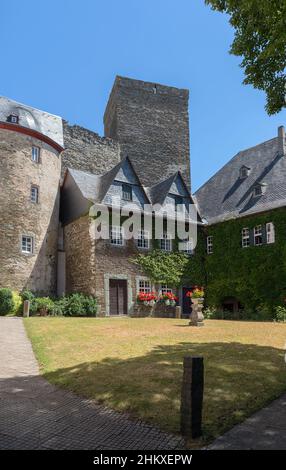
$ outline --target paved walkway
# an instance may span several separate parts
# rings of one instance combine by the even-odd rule
[[[270,404],[270,405],[256,413],[242,423],[233,428],[225,434],[214,441],[207,449],[243,450],[286,450],[286,395],[285,395]]]
[[[39,375],[38,366],[24,328],[22,319],[0,317],[0,449],[86,449],[99,450],[116,449],[160,449],[171,450],[184,448],[183,441],[179,437],[165,433],[145,423],[128,419],[126,416],[100,406],[91,401],[83,399],[71,393],[56,388]]]

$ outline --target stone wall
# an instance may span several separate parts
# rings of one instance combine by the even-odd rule
[[[95,269],[94,260],[95,256],[94,243],[90,235],[89,228],[89,216],[84,216],[63,227],[64,235],[64,243],[66,255],[65,265],[66,269],[66,294],[80,292],[85,294],[96,295],[95,274]]]
[[[89,216],[84,216],[64,227],[64,240],[66,252],[66,283],[67,293],[78,292],[92,295],[97,297],[99,304],[99,316],[105,316],[110,314],[109,307],[109,279],[123,279],[127,281],[128,295],[128,314],[132,316],[148,316],[175,317],[175,308],[158,303],[154,309],[147,308],[143,305],[136,304],[137,286],[137,282],[139,278],[145,278],[144,274],[137,265],[132,262],[132,258],[138,254],[138,249],[132,240],[127,240],[124,247],[120,247],[112,246],[108,240],[93,240]]]
[[[56,289],[57,245],[59,209],[59,186],[61,162],[58,152],[48,145],[32,137],[8,130],[0,130],[0,268],[0,287],[9,287],[18,291],[27,288],[45,294],[54,294]],[[35,242],[33,255],[21,253],[21,235],[33,236]],[[31,185],[37,185],[39,189],[39,204],[33,203],[30,199]],[[33,145],[40,147],[40,163],[33,162],[31,157]]]
[[[155,184],[171,175],[179,169],[182,173],[187,184],[190,188],[189,126],[188,105],[188,90],[180,89],[121,77],[117,77],[114,84],[104,116],[105,135],[114,139],[120,143],[122,156],[128,155],[143,183],[147,186]]]
[[[62,176],[67,167],[98,174],[108,171],[120,161],[120,153],[119,144],[108,138],[101,137],[96,133],[77,125],[70,126],[66,121],[63,121],[64,139],[64,144],[65,150],[62,155]]]

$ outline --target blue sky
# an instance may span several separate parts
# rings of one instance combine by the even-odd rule
[[[263,93],[242,84],[243,72],[239,65],[240,59],[227,54],[234,35],[226,16],[212,11],[202,0],[46,0],[14,0],[10,2],[1,2],[0,11],[1,76],[0,83],[0,94],[30,105],[62,116],[72,123],[77,123],[103,134],[102,120],[106,103],[116,74],[190,89],[190,124],[191,148],[192,190],[197,189],[202,184],[237,152],[275,136],[279,125],[286,124],[286,111],[270,118],[264,110],[265,98]]]

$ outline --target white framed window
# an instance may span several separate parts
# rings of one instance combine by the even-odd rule
[[[119,226],[111,226],[110,229],[110,243],[113,245],[118,246],[122,246],[124,245],[123,228]]]
[[[160,248],[161,250],[170,252],[172,249],[172,240],[170,236],[167,232],[164,232],[161,239],[160,240]]]
[[[148,249],[150,245],[149,232],[150,231],[143,230],[139,230],[138,232],[136,241],[138,249],[139,248]]]
[[[246,227],[242,229],[241,234],[242,239],[241,237],[242,248],[249,247],[250,245],[250,233],[249,228]]]
[[[274,243],[275,241],[275,228],[273,223],[271,222],[267,223],[266,224],[266,243],[269,244]]]
[[[262,236],[262,225],[258,225],[254,227],[254,245],[257,246],[262,245],[263,241]]]
[[[179,243],[179,251],[189,254],[193,254],[193,245],[192,240],[187,240]]]
[[[31,187],[31,191],[30,196],[31,202],[36,203],[36,205],[39,201],[39,190],[38,186],[32,185]]]
[[[212,254],[213,252],[213,236],[208,236],[207,239],[207,254]]]
[[[132,201],[133,197],[132,196],[132,186],[128,184],[124,183],[122,185],[122,199],[128,201]]]
[[[36,163],[39,163],[40,161],[40,148],[36,146],[32,146],[32,161]]]
[[[8,117],[11,118],[8,120],[12,123],[17,124],[19,123],[19,116],[16,114],[12,114]]]
[[[139,279],[138,284],[138,292],[146,293],[150,293],[151,291],[151,281],[149,280],[143,279]]]
[[[34,250],[34,240],[32,236],[22,235],[21,242],[21,249],[22,253],[27,254],[33,254]]]
[[[160,287],[160,291],[162,295],[169,293],[173,293],[172,287],[171,289],[167,284],[161,284]]]

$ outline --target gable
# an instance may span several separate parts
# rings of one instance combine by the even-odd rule
[[[172,184],[169,190],[169,193],[176,195],[179,195],[185,197],[189,197],[189,194],[184,184],[180,175],[178,173]]]
[[[102,202],[106,204],[111,204],[114,197],[122,205],[126,204],[126,201],[122,200],[122,184],[128,184],[132,189],[132,201],[129,202],[135,204],[139,207],[143,209],[145,204],[149,204],[149,201],[141,184],[128,158],[126,158],[118,170],[113,176],[113,180],[109,186],[105,195]]]

